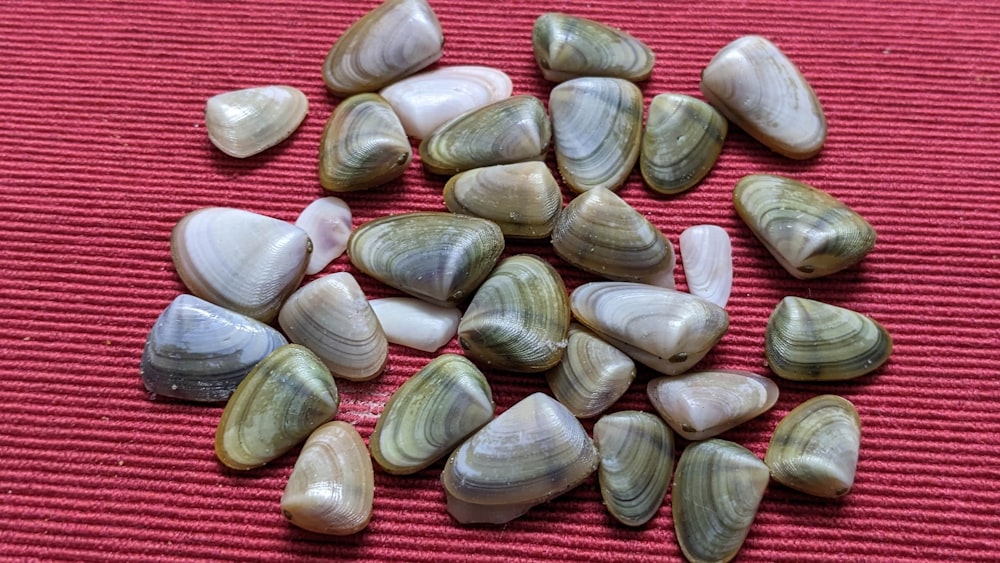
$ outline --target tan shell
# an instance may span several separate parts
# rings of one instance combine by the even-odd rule
[[[272,85],[227,92],[212,97],[206,102],[205,115],[206,131],[212,143],[228,155],[238,158],[248,158],[280,143],[296,130],[308,114],[308,100],[303,92],[291,86]]]
[[[443,193],[445,204],[451,212],[479,217],[494,221],[501,229],[506,237],[513,238],[538,239],[548,237],[553,229],[562,206],[562,194],[559,186],[545,162],[531,161],[473,169],[452,177],[446,184]]]
[[[545,79],[556,82],[584,76],[611,76],[633,81],[642,81],[648,79],[653,69],[655,58],[651,50],[642,42],[625,32],[591,20],[560,13],[545,13],[538,17],[533,25],[532,44],[536,60]]]

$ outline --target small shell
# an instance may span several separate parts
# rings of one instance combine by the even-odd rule
[[[622,185],[631,172],[639,155],[642,135],[643,100],[642,93],[635,84],[622,79],[597,77],[572,79],[557,86],[551,91],[549,101],[558,167],[564,181],[575,191],[582,192],[599,187],[615,190]]]
[[[504,249],[503,233],[495,223],[482,219],[448,213],[422,212],[382,217],[359,226],[348,240],[348,251],[352,264],[363,272],[384,283],[426,301],[443,306],[455,304],[469,297],[489,274]]]
[[[636,411],[623,411],[601,417],[594,426],[594,440],[600,454],[599,481],[605,506],[614,517],[625,525],[640,526],[654,517],[664,500],[673,470],[674,441],[672,432],[659,418],[648,413]]]
[[[779,389],[771,379],[749,372],[725,370],[691,372],[680,376],[657,378],[648,383],[647,392],[651,402],[658,412],[677,433],[689,440],[703,440],[717,435],[758,416],[773,407],[779,396]]]
[[[336,416],[339,406],[339,395],[332,376],[320,359],[305,347],[292,344],[280,348],[262,360],[239,385],[224,409],[215,437],[215,451],[220,461],[230,468],[244,470],[261,466],[285,453],[307,438],[317,427]]]
[[[734,204],[737,212],[754,234],[789,273],[799,279],[810,279],[834,273],[860,262],[874,247],[876,236],[874,229],[864,218],[830,195],[811,186],[788,178],[770,175],[749,175],[740,180],[734,189]]]
[[[321,185],[329,191],[340,192],[363,190],[386,183],[403,175],[412,159],[412,148],[401,124],[389,104],[377,94],[358,94],[341,102],[329,119],[322,134],[319,158],[319,177]]]
[[[299,285],[312,250],[312,243],[305,232],[289,223],[243,210],[227,208],[203,208],[186,214],[173,229],[170,243],[172,259],[179,276],[193,294],[212,303],[265,322],[272,320],[286,297]]]
[[[712,302],[722,307],[726,306],[731,292],[733,277],[732,251],[730,237],[724,229],[715,225],[698,225],[687,228],[681,235],[679,240],[684,273],[689,292]]]
[[[653,69],[655,58],[651,50],[639,40],[625,32],[594,21],[559,13],[545,13],[537,18],[533,27],[532,44],[536,60],[545,79],[556,82],[587,76],[611,76],[633,81],[642,81],[648,79]]]
[[[415,298],[401,297],[390,297],[370,300],[369,303],[378,319],[389,342],[428,352],[434,352],[444,346],[456,335],[461,313],[458,308],[451,306],[446,307],[432,304]]]
[[[331,196],[317,199],[308,205],[300,214],[294,225],[307,233],[313,245],[313,251],[305,271],[306,275],[313,275],[321,271],[346,250],[347,242],[350,235],[352,223],[352,215],[348,204],[339,198]]]
[[[547,382],[555,397],[579,418],[588,418],[604,412],[627,391],[636,374],[635,364],[627,355],[578,324],[572,323],[569,329],[566,349],[560,363],[546,374]]]
[[[533,255],[516,255],[503,260],[478,289],[461,320],[458,330],[459,343],[468,356],[476,361],[498,369],[529,373],[545,371],[558,363],[565,349],[570,313],[566,288],[558,272],[547,262]]]
[[[411,474],[423,469],[447,454],[467,437],[492,419],[495,407],[490,387],[483,374],[464,357],[452,354],[445,354],[433,360],[396,390],[390,398],[378,420],[370,439],[372,456],[381,467],[391,474]]]
[[[641,284],[618,282],[593,282],[577,287],[570,296],[573,316],[608,342],[634,359],[666,375],[674,375],[684,372],[700,360],[722,337],[728,328],[728,314],[721,308],[705,300],[674,290]]]
[[[717,110],[702,101],[680,94],[662,94],[654,97],[649,106],[646,128],[643,135],[640,168],[647,185],[655,191],[667,194],[677,194],[690,188],[702,180],[713,167],[722,149],[728,130],[728,122]]]
[[[301,528],[322,534],[347,535],[355,533],[366,527],[371,517],[374,497],[374,474],[372,464],[363,440],[357,430],[347,422],[335,421],[319,427],[310,436],[302,448],[281,498],[281,508],[284,515],[291,523]]]
[[[510,97],[512,92],[512,81],[504,72],[490,67],[471,66],[449,66],[415,75],[395,83],[383,89],[380,93],[394,109],[408,135],[417,139],[424,139],[444,123],[462,114]]]
[[[551,141],[551,125],[543,104],[535,96],[519,95],[465,113],[443,124],[420,143],[419,152],[423,164],[431,173],[450,175],[466,170],[501,164],[543,159]]]
[[[770,368],[782,378],[801,381],[827,381],[851,379],[874,371],[886,361],[892,352],[892,338],[881,324],[862,314],[843,308],[808,299],[786,296],[775,308],[768,321],[765,338],[765,352]]]
[[[388,353],[388,343],[380,324],[358,283],[350,273],[338,272],[315,280],[305,285],[293,294],[282,308],[278,318],[280,325],[291,341],[305,346],[317,354],[335,376],[356,381],[366,381],[378,376],[384,370]]]
[[[226,154],[238,158],[250,157],[278,144],[291,135],[300,125],[308,113],[308,101],[304,93],[291,86],[272,85],[234,91],[215,95],[207,101],[205,112],[206,131],[212,143]]]
[[[728,562],[736,556],[748,533],[769,480],[768,467],[751,452],[738,444],[718,439],[688,445],[678,463],[672,491],[672,513],[678,542],[686,558],[693,562]]]
[[[791,411],[780,421],[775,429],[764,461],[770,469],[772,478],[785,485],[808,494],[829,498],[835,498],[847,494],[853,485],[859,456],[861,432],[860,418],[852,403],[836,395],[822,395],[808,400]]]
[[[658,229],[630,205],[612,192],[603,188],[595,188],[575,197],[560,214],[551,237],[554,250],[563,260],[581,269],[613,280],[645,283],[673,289],[675,258],[672,245]]]
[[[194,296],[183,294],[175,298],[161,314],[149,332],[141,359],[140,370],[144,386],[154,395],[193,401],[213,402],[227,400],[241,381],[259,361],[278,348],[289,343],[278,331],[263,323],[215,305]]]
[[[444,39],[440,24],[433,10],[425,0],[387,0],[352,24],[333,44],[323,64],[323,78],[328,90],[342,97],[365,92],[373,92],[397,80],[416,72],[441,58]]]
[[[446,205],[451,212],[484,218],[497,222],[506,237],[532,239],[544,238],[550,235],[562,206],[562,194],[559,186],[546,164],[538,161],[527,162],[479,168],[460,173],[446,183],[443,194]]]
[[[796,66],[772,43],[763,37],[750,35],[739,38],[720,50],[702,72],[700,89],[711,104],[743,130],[774,151],[792,159],[807,159],[819,153],[827,135],[827,125],[822,107],[811,87]]]
[[[523,514],[533,506],[551,499],[575,487],[596,470],[599,461],[597,451],[582,425],[563,405],[541,393],[535,393],[518,402],[474,434],[451,455],[440,477],[448,499],[448,510],[460,523],[487,523],[502,524]]]

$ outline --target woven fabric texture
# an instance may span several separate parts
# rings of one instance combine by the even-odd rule
[[[226,470],[215,458],[212,441],[222,408],[148,399],[137,370],[147,332],[165,305],[185,290],[170,261],[169,231],[184,214],[204,206],[234,206],[292,222],[306,204],[324,195],[316,175],[317,149],[324,123],[339,101],[324,88],[319,68],[332,42],[375,4],[374,0],[80,2],[12,0],[0,7],[0,519],[0,559],[133,561],[197,559],[477,561],[672,561],[682,559],[673,531],[669,497],[651,523],[635,530],[619,525],[604,510],[595,478],[505,526],[460,526],[448,515],[439,481],[442,462],[407,478],[376,471],[375,509],[368,529],[351,537],[320,537],[287,524],[277,505],[298,450],[255,471]],[[830,136],[818,157],[801,162],[782,159],[733,126],[716,167],[700,186],[674,197],[653,194],[635,171],[619,192],[675,244],[685,227],[705,223],[721,225],[732,237],[735,272],[728,333],[700,366],[768,372],[763,355],[764,328],[772,308],[785,294],[809,297],[856,310],[879,320],[896,339],[890,362],[871,375],[834,385],[778,381],[782,395],[772,411],[723,435],[763,457],[776,422],[799,403],[818,394],[836,393],[855,403],[864,427],[855,488],[842,500],[815,499],[772,482],[740,554],[739,561],[994,561],[1000,551],[1000,351],[998,228],[1000,208],[1000,50],[1000,4],[975,0],[662,2],[652,1],[431,0],[446,35],[443,65],[485,64],[507,72],[517,92],[547,100],[552,84],[543,80],[531,53],[531,23],[544,11],[563,11],[623,28],[649,45],[658,57],[652,78],[640,85],[647,104],[656,93],[677,92],[697,96],[700,71],[718,49],[742,34],[761,34],[773,40],[803,71],[826,109]],[[732,210],[732,186],[751,172],[785,174],[828,191],[867,218],[879,233],[876,248],[861,264],[827,278],[801,282],[787,275]],[[218,92],[273,83],[295,85],[310,99],[309,117],[289,140],[246,161],[229,158],[210,144],[203,128],[204,101]],[[443,178],[425,173],[417,157],[402,179],[368,191],[345,195],[357,225],[390,213],[443,209]],[[341,383],[341,419],[355,424],[366,442],[390,393],[434,356],[392,345],[386,372],[371,383]],[[548,391],[543,377],[487,371],[500,412],[531,392]],[[596,278],[563,264],[545,242],[509,244],[505,254],[534,253],[556,264],[569,289]],[[652,410],[644,388],[655,372],[642,367],[633,386],[611,410]],[[352,271],[371,298],[399,294],[358,272],[344,256],[321,273]],[[442,351],[461,352],[454,340]]]

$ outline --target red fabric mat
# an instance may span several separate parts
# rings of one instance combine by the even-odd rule
[[[185,213],[203,206],[234,206],[288,220],[323,192],[316,177],[316,153],[323,125],[338,100],[325,92],[319,68],[330,45],[349,24],[375,5],[375,1],[223,2],[12,1],[0,8],[0,384],[0,558],[15,560],[331,559],[400,560],[678,560],[668,501],[649,525],[633,530],[614,523],[601,505],[596,479],[504,526],[459,527],[445,511],[439,463],[411,477],[377,474],[374,513],[369,529],[352,537],[324,538],[287,525],[277,506],[296,453],[245,474],[224,469],[215,459],[212,440],[222,408],[148,400],[137,371],[145,335],[160,312],[184,288],[172,268],[167,240],[172,226]],[[819,157],[800,163],[777,157],[737,129],[732,131],[715,170],[700,186],[678,197],[658,196],[644,188],[637,172],[619,192],[675,242],[688,225],[715,222],[731,233],[736,267],[728,334],[701,365],[766,372],[762,350],[765,321],[776,302],[791,293],[856,309],[882,322],[895,338],[895,352],[886,367],[852,382],[816,386],[780,381],[781,397],[773,411],[724,435],[763,457],[774,424],[795,405],[820,393],[838,393],[855,403],[864,427],[855,489],[843,500],[818,500],[772,483],[739,558],[743,561],[995,560],[1000,552],[1000,402],[998,219],[1000,211],[1000,67],[998,3],[967,0],[876,1],[602,2],[431,0],[447,36],[443,64],[489,64],[510,73],[517,92],[547,98],[551,85],[542,80],[530,50],[531,22],[543,11],[565,11],[624,28],[651,46],[658,58],[653,77],[641,86],[647,99],[669,90],[698,96],[699,71],[721,46],[749,32],[769,37],[799,65],[824,103],[830,138]],[[799,282],[783,272],[731,209],[731,190],[740,176],[757,171],[790,175],[834,194],[865,216],[880,234],[876,248],[862,264],[829,278]],[[224,90],[282,82],[301,88],[312,102],[308,118],[291,139],[262,155],[239,162],[211,147],[202,126],[205,99]],[[426,174],[416,161],[399,182],[347,197],[358,224],[395,211],[442,210],[442,178]],[[387,372],[371,384],[343,383],[340,419],[354,423],[367,441],[387,396],[433,356],[393,346]],[[490,373],[499,411],[533,391],[547,391],[543,377]],[[554,261],[570,288],[594,279],[559,262],[547,244],[510,244],[507,253],[532,252]],[[613,410],[651,409],[643,389],[654,373],[645,369]],[[359,280],[370,298],[397,294],[360,274]],[[344,256],[326,270],[356,272]]]

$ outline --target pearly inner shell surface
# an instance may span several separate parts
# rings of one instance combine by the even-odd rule
[[[536,60],[545,79],[555,82],[560,82],[578,77],[601,76],[616,77],[632,81],[642,81],[648,79],[652,72],[656,57],[646,45],[628,33],[591,20],[560,13],[545,13],[538,17],[533,25],[532,44]]]
[[[713,302],[721,307],[725,307],[730,296],[733,279],[733,266],[731,240],[727,232],[717,225],[695,225],[684,230],[679,238],[681,259],[689,293]]]
[[[416,298],[404,297],[388,297],[379,299],[373,299],[369,302],[389,342],[428,352],[434,352],[444,346],[456,335],[461,313],[457,307],[435,305]]]
[[[212,143],[226,154],[238,158],[248,158],[282,142],[298,128],[308,114],[308,100],[303,92],[291,86],[273,85],[226,92],[212,97],[206,102],[205,115],[206,130]]]
[[[668,194],[680,193],[696,185],[710,172],[721,152],[728,130],[728,122],[718,111],[706,103],[691,97],[679,94],[661,94],[654,97],[649,106],[647,121],[643,135],[640,162],[640,169],[647,186],[658,192]]]
[[[294,225],[307,233],[313,245],[313,249],[305,273],[310,276],[320,272],[335,259],[342,255],[346,248],[352,225],[352,215],[348,204],[339,198],[331,196],[315,200],[302,210]]]

